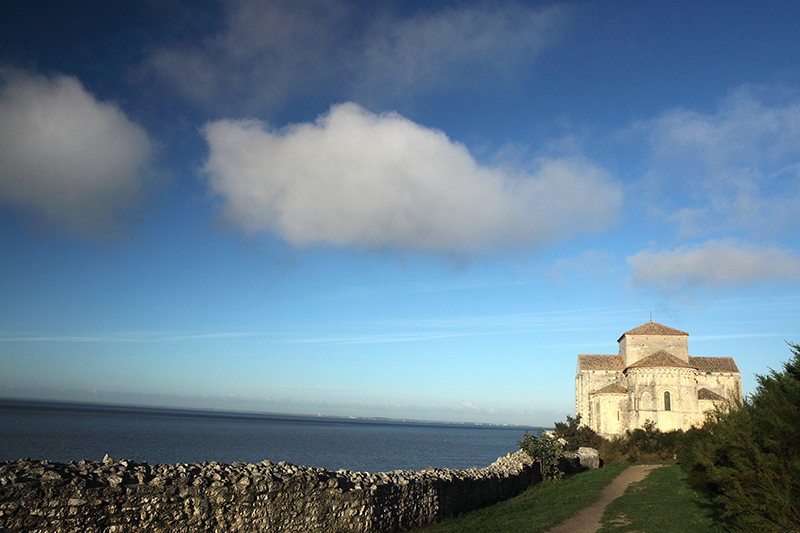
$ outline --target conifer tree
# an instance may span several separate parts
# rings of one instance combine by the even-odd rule
[[[696,485],[709,491],[720,505],[722,515],[734,529],[744,531],[800,531],[800,346],[789,344],[794,357],[784,365],[783,373],[772,370],[768,376],[757,376],[758,387],[752,397],[737,401],[727,407],[719,407],[709,415],[703,429],[687,432],[685,444],[681,452],[681,462]]]

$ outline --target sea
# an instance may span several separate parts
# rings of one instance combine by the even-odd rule
[[[323,417],[65,403],[10,400],[0,400],[0,461],[15,460],[25,457],[63,463],[85,459],[99,461],[105,456],[155,464],[206,462],[232,463],[239,461],[257,463],[266,460],[336,470],[341,469],[371,473],[398,470],[421,470],[427,467],[462,469],[486,467],[499,457],[516,450],[526,431],[536,432],[537,427],[377,419]]]

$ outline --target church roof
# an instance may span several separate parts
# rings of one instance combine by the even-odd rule
[[[698,391],[698,400],[728,401],[724,397],[706,388],[700,388]]]
[[[602,394],[627,394],[627,389],[618,384],[613,383],[591,393],[591,395]]]
[[[688,336],[688,333],[651,321],[626,332],[617,340],[621,341],[624,336],[629,335],[665,335]]]
[[[724,372],[739,373],[739,370],[732,357],[695,357],[689,356],[689,363],[701,372]]]
[[[580,354],[578,356],[578,366],[579,370],[594,370],[617,371],[621,371],[625,368],[622,359],[619,355]]]
[[[626,370],[630,368],[661,367],[671,367],[694,368],[694,366],[663,350],[660,350],[628,366]]]

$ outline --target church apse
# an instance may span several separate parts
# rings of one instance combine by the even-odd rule
[[[706,411],[717,403],[727,401],[741,395],[740,373],[731,357],[690,357],[688,349],[688,333],[650,321],[623,334],[618,340],[619,349],[617,354],[579,354],[576,378],[576,415],[580,415],[582,422],[604,436],[622,435],[627,430],[642,427],[647,420],[651,420],[663,431],[688,428],[702,424]]]

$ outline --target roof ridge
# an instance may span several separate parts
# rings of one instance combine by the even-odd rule
[[[657,367],[670,367],[693,368],[697,368],[689,363],[662,349],[655,352],[627,366],[626,370],[630,368]]]
[[[665,335],[688,336],[688,333],[653,321],[652,320],[648,322],[630,330],[622,334],[617,342],[621,341],[624,336],[629,335]]]
[[[623,359],[617,354],[579,354],[578,359],[578,370],[595,370],[618,371],[622,371],[624,367]]]
[[[590,395],[599,394],[627,394],[627,390],[628,389],[617,383],[612,383],[590,393]]]
[[[736,373],[740,372],[735,362],[733,357],[727,356],[689,356],[689,362],[699,370],[705,372],[729,372]]]
[[[701,400],[724,401],[728,401],[725,397],[720,395],[717,393],[707,388],[703,387],[698,390],[698,399]]]

